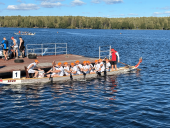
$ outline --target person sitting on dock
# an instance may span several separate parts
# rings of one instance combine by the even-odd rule
[[[12,40],[14,45],[12,46],[13,50],[14,58],[16,56],[17,59],[18,57],[18,47],[17,40],[13,37],[11,37],[11,41]],[[16,50],[16,54],[15,56],[15,52]]]
[[[69,72],[67,72],[71,74],[69,75],[78,75],[77,72],[77,65],[76,67],[74,63],[70,63],[72,64],[69,66],[71,66]]]
[[[68,63],[66,62],[64,62],[64,75],[67,76],[69,75],[69,70]]]
[[[112,69],[113,72],[113,68],[114,66],[116,71],[117,69],[117,62],[121,61],[119,59],[119,55],[117,51],[112,48],[110,52],[111,52],[112,57],[111,61]]]
[[[81,70],[83,74],[86,73],[84,74],[89,74],[89,70],[87,64],[86,60],[85,62],[84,60],[83,65]]]
[[[78,59],[75,63],[77,68],[77,73],[78,75],[82,74],[81,69],[82,71],[82,66],[79,61]]]
[[[98,63],[100,64],[101,71],[102,73],[105,69],[104,62],[103,64],[102,59],[99,59]]]
[[[111,65],[108,59],[105,59],[106,63],[106,71],[110,71]]]
[[[87,61],[87,64],[89,72],[90,73],[94,72],[93,67],[93,66],[90,61]]]
[[[38,76],[38,72],[42,69],[38,68],[39,71],[33,69],[38,65],[39,61],[37,60],[34,61],[36,62],[31,63],[27,68],[28,73],[35,73],[34,78],[35,78]]]

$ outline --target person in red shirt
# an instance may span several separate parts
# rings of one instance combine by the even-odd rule
[[[112,48],[110,52],[111,52],[112,57],[111,61],[112,69],[113,72],[113,68],[114,66],[116,71],[117,69],[117,62],[121,61],[119,59],[119,55],[117,51]]]

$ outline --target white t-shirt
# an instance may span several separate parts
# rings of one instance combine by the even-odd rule
[[[76,73],[74,74],[72,73],[72,75],[78,75],[77,74],[77,67],[75,66],[70,68],[72,69],[72,72],[75,72],[76,70]]]
[[[90,68],[94,68],[93,67],[93,65],[91,64],[86,66],[88,66],[89,73],[90,72],[94,72],[93,71],[93,69],[91,69],[91,71],[90,70]]]
[[[98,63],[101,65],[102,64],[103,64],[102,68],[100,65],[101,70],[101,72],[103,72],[105,68],[104,63],[102,62]]]
[[[61,65],[61,67],[57,67],[56,70],[61,70],[55,74],[58,74],[59,76],[63,76],[64,74],[64,69]]]
[[[86,71],[83,72],[87,74],[88,72],[89,74],[89,72],[88,68],[89,70],[88,65],[84,65],[86,66],[82,66],[83,71],[84,70],[88,70]]]
[[[75,66],[77,67],[77,73],[78,75],[83,73],[81,71],[82,66],[83,65],[79,64]]]
[[[14,39],[16,43],[15,47],[14,45],[15,48],[18,47],[17,41],[18,40]],[[14,43],[14,42],[13,41],[13,43]]]
[[[68,70],[69,72],[69,67],[67,66],[68,67],[64,67],[64,72],[64,74],[69,75],[69,73],[67,72]],[[67,71],[66,71],[65,71],[66,69]]]
[[[95,71],[101,72],[99,71],[100,67],[100,64],[96,64],[94,65]]]
[[[36,67],[36,63],[34,62],[30,64],[27,68],[28,69],[29,67],[28,73],[34,73],[35,71],[36,70],[32,70]],[[33,65],[30,69],[30,67],[33,63]]]
[[[109,62],[107,63],[106,64],[106,71],[109,71],[109,69],[111,66],[110,62]]]

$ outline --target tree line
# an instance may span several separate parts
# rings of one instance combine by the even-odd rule
[[[79,29],[155,29],[166,30],[170,30],[170,17],[140,17],[120,18],[111,18],[97,17],[93,17],[73,16],[0,16],[0,27],[12,27],[31,28],[37,27],[42,28],[60,28]]]

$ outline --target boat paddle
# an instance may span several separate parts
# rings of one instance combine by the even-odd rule
[[[129,67],[133,67],[129,65],[122,62],[118,62]],[[140,71],[142,69],[136,68],[136,70]]]

